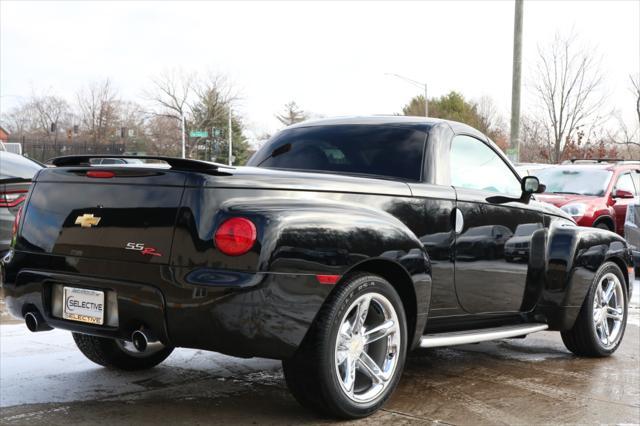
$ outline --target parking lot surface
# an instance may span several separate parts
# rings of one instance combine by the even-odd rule
[[[0,327],[0,424],[156,424],[161,423],[184,424],[320,424],[334,422],[317,417],[301,408],[287,391],[279,362],[261,359],[239,359],[199,350],[177,349],[163,364],[149,371],[132,373],[107,370],[88,361],[75,347],[70,333],[58,330],[32,334],[24,325],[3,316]],[[640,311],[638,301],[640,290],[637,283],[624,341],[614,356],[606,359],[587,359],[575,357],[564,348],[558,333],[544,332],[531,335],[525,339],[514,339],[416,352],[410,356],[400,385],[382,411],[353,424],[406,424],[443,423],[449,424],[640,423]]]

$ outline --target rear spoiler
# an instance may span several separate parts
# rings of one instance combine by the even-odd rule
[[[233,170],[233,167],[217,163],[188,159],[160,156],[144,156],[122,155],[75,155],[71,156],[64,156],[52,158],[47,162],[57,167],[92,166],[90,159],[109,158],[160,160],[164,162],[170,166],[172,170],[197,172],[211,174],[224,174],[229,173],[219,169]],[[116,165],[107,165],[110,166],[118,166]],[[133,164],[131,166],[136,167]]]

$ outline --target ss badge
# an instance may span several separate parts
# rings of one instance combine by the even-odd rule
[[[156,251],[156,249],[152,247],[145,247],[145,243],[141,243],[127,242],[125,248],[125,249],[129,250],[138,251],[143,255],[160,256],[162,256],[162,254]]]

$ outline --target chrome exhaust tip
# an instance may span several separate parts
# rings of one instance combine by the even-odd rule
[[[133,346],[138,353],[143,353],[150,354],[158,351],[164,348],[164,344],[157,339],[152,332],[142,326],[141,328],[132,332],[131,337],[131,341]]]
[[[136,330],[132,333],[131,338],[133,345],[137,351],[141,352],[145,352],[149,344],[149,338],[146,333],[142,330]]]
[[[24,316],[25,324],[28,329],[32,332],[48,331],[52,329],[44,320],[38,311],[28,311]]]

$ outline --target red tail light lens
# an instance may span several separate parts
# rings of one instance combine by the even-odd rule
[[[0,207],[14,207],[22,202],[26,199],[27,190],[17,190],[13,191],[8,191],[0,194]]]
[[[21,216],[22,214],[23,206],[20,206],[14,218],[14,220],[12,228],[12,240],[17,234]]]
[[[115,173],[111,171],[106,171],[92,170],[86,172],[86,176],[88,177],[95,178],[113,178],[115,175]]]
[[[249,251],[255,243],[257,234],[255,225],[248,219],[240,217],[236,217],[227,220],[220,225],[215,234],[215,243],[217,248],[226,255],[233,256],[241,255]]]

